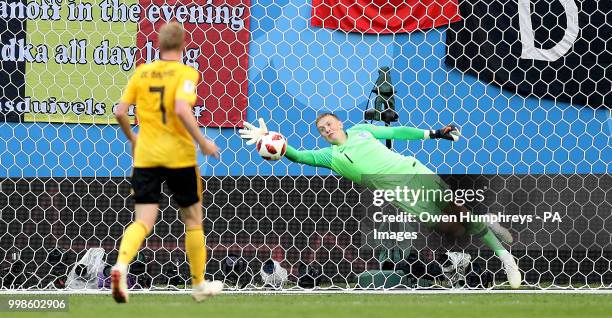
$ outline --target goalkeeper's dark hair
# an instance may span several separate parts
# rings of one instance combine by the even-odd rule
[[[315,124],[316,125],[318,125],[318,122],[325,117],[330,116],[340,121],[340,118],[336,115],[330,112],[326,112],[321,114],[320,114],[316,117]]]
[[[179,23],[175,22],[171,22],[162,26],[159,31],[158,41],[159,45],[160,51],[182,51],[184,44],[184,34],[185,32],[183,28]]]

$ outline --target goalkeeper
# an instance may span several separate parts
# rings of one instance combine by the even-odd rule
[[[438,130],[425,130],[408,127],[383,127],[366,124],[356,125],[345,131],[343,124],[335,114],[325,113],[316,117],[315,124],[318,131],[325,140],[332,146],[316,150],[299,151],[288,145],[285,156],[291,161],[308,165],[327,168],[354,182],[372,189],[383,190],[408,187],[414,189],[446,189],[447,185],[433,172],[412,156],[406,157],[385,147],[378,139],[414,140],[431,139],[444,139],[457,142],[461,132],[454,126],[450,125]],[[513,257],[501,244],[500,239],[507,243],[512,243],[512,237],[508,230],[497,223],[467,222],[465,223],[447,223],[425,224],[430,227],[435,226],[437,230],[456,236],[466,234],[473,235],[481,239],[484,244],[491,248],[502,262],[512,288],[519,288],[522,280],[521,274]],[[438,211],[447,214],[468,213],[467,209],[450,202],[420,201],[413,205],[408,202],[393,199],[394,204],[405,211],[417,216],[424,212],[432,213]],[[268,131],[263,119],[259,119],[260,128],[245,122],[245,128],[239,131],[243,139],[247,140],[247,144],[253,144]]]

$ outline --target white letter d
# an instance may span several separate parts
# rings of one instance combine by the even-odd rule
[[[531,21],[531,15],[530,0],[520,0],[518,5],[520,28],[520,36],[522,47],[522,51],[521,58],[548,61],[554,61],[565,55],[571,48],[577,37],[579,29],[578,22],[578,10],[574,0],[559,0],[563,6],[566,14],[567,26],[564,36],[555,46],[549,49],[540,49],[535,47],[534,38],[534,32]]]

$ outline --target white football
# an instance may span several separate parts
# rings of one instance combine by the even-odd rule
[[[278,160],[285,155],[287,145],[287,141],[285,137],[281,134],[277,132],[269,132],[264,135],[260,137],[256,144],[256,148],[261,157],[267,160]]]
[[[260,274],[265,287],[282,288],[288,279],[288,271],[282,267],[280,263],[271,259],[262,264],[262,267],[260,271]]]

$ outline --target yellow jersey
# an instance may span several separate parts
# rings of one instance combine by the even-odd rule
[[[199,74],[197,70],[178,61],[168,61],[161,60],[150,63],[139,65],[130,79],[120,101],[127,104],[136,104],[136,115],[140,126],[134,156],[134,167],[142,168],[153,167],[180,168],[195,166],[197,162],[195,143],[175,112],[175,100],[179,99],[184,100],[193,106],[197,98],[196,89],[199,78]]]

